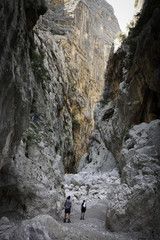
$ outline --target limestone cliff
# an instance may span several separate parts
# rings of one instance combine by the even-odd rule
[[[31,68],[29,55],[31,31],[32,28],[35,24],[40,14],[44,14],[47,9],[43,0],[36,3],[32,1],[26,0],[25,2],[19,1],[1,1],[0,6],[1,27],[0,48],[0,79],[1,83],[0,94],[0,107],[1,119],[0,130],[1,134],[0,143],[0,169],[10,157],[16,144],[20,141],[22,133],[27,125],[30,103],[32,100],[32,82],[34,78]]]
[[[15,148],[11,155],[6,157],[8,161],[4,165],[0,172],[1,184],[1,212],[15,211],[24,214],[34,215],[39,213],[52,211],[56,215],[61,209],[61,203],[64,197],[64,191],[62,183],[64,171],[62,159],[65,145],[67,149],[65,152],[69,159],[69,153],[72,148],[72,128],[70,125],[69,105],[65,99],[66,85],[67,78],[63,58],[63,54],[56,44],[49,35],[45,35],[46,41],[41,41],[41,34],[31,38],[30,45],[28,40],[28,45],[23,45],[21,50],[21,42],[15,42],[15,46],[22,51],[21,55],[22,59],[17,57],[18,64],[13,62],[12,67],[17,68],[20,83],[18,84],[16,93],[15,83],[10,90],[12,95],[12,91],[17,100],[11,99],[13,106],[11,109],[11,114],[6,121],[12,117],[12,111],[14,111],[15,125],[16,127],[15,132],[19,142],[15,143],[15,139],[12,140]],[[7,138],[7,147],[11,152],[12,142]],[[7,115],[7,103],[4,101],[3,109]],[[12,68],[12,73],[15,78],[15,82],[18,80]],[[24,108],[15,110],[15,107],[20,105]],[[47,53],[45,56],[45,44],[47,44]],[[46,55],[50,58],[45,63]],[[46,68],[50,64],[52,70]],[[26,56],[22,53],[26,50]],[[19,123],[15,118],[19,117]],[[32,27],[33,27],[36,21],[34,21]],[[22,69],[19,68],[22,63]],[[24,64],[28,64],[26,68]],[[13,54],[18,54],[13,51]],[[23,129],[20,128],[22,124]],[[26,106],[24,104],[26,100]],[[2,118],[4,122],[6,120]]]
[[[0,133],[0,215],[9,217],[11,221],[4,217],[0,221],[0,239],[70,239],[70,231],[55,221],[52,217],[61,212],[64,198],[64,190],[63,181],[64,171],[71,172],[75,163],[85,151],[93,125],[92,110],[103,89],[101,98],[94,111],[95,129],[92,134],[88,150],[81,162],[79,169],[84,168],[86,177],[91,170],[95,172],[101,171],[105,173],[103,177],[110,176],[108,182],[118,178],[118,186],[114,181],[110,183],[104,182],[110,185],[106,200],[107,204],[106,226],[112,231],[122,231],[143,232],[147,239],[159,240],[160,183],[160,96],[159,63],[160,51],[158,47],[160,43],[160,7],[159,0],[146,0],[142,14],[135,28],[131,30],[129,35],[121,47],[114,55],[111,53],[103,87],[103,76],[111,45],[116,33],[119,29],[117,21],[113,14],[113,9],[103,0],[47,0],[50,9],[41,17],[36,25],[39,15],[44,14],[47,9],[43,0],[6,0],[0,2],[1,35],[0,40],[0,79],[1,83],[0,96],[0,110],[1,116]],[[42,215],[35,218],[17,222],[16,220],[41,214],[47,212],[51,215]],[[97,178],[97,184],[103,183],[101,179]],[[76,239],[82,238],[81,230]],[[71,233],[74,239],[76,230]],[[111,236],[112,240],[118,236]],[[121,179],[121,185],[119,181],[119,175]]]
[[[0,110],[1,116],[0,133],[0,166],[1,170],[0,175],[0,191],[1,203],[0,212],[11,211],[18,211],[22,212],[27,210],[26,204],[29,199],[33,199],[36,194],[36,190],[30,184],[36,175],[38,175],[32,167],[32,162],[35,162],[36,156],[29,165],[29,159],[26,157],[30,154],[25,150],[24,155],[18,154],[17,156],[17,149],[22,139],[23,131],[28,127],[29,115],[33,113],[31,107],[32,101],[36,98],[32,96],[35,95],[34,88],[37,83],[33,71],[33,67],[31,61],[33,45],[33,32],[32,30],[40,15],[45,13],[47,9],[46,5],[44,1],[35,1],[27,0],[25,1],[1,1],[0,6],[1,28],[0,47],[1,51],[0,58],[0,79],[1,83],[0,96]],[[29,130],[27,141],[23,140],[21,145],[28,149],[28,142],[32,137],[32,141],[39,141],[39,136],[36,135]],[[34,176],[32,176],[31,168],[34,172]]]
[[[122,189],[125,185],[126,191],[119,188],[113,190],[112,194],[107,201],[108,201],[106,224],[112,231],[141,231],[150,235],[150,239],[159,239],[159,233],[160,225],[158,213],[160,208],[159,202],[160,161],[159,151],[160,147],[160,79],[159,74],[160,68],[159,61],[160,53],[159,49],[160,39],[160,30],[159,26],[160,16],[160,4],[158,0],[150,1],[145,1],[143,10],[135,28],[131,29],[128,37],[115,54],[111,54],[105,77],[105,83],[103,93],[99,102],[96,106],[94,113],[95,125],[95,129],[92,135],[89,147],[88,153],[82,158],[79,170],[84,166],[84,170],[90,169],[108,171],[118,168],[121,177]]]
[[[111,46],[116,35],[119,30],[118,22],[113,13],[112,7],[104,0],[97,1],[97,0],[92,1],[88,0],[86,1],[82,0],[72,1],[56,1],[52,0],[50,3],[50,9],[39,22],[38,27],[45,37],[46,32],[50,32],[55,42],[62,47],[64,53],[65,59],[66,72],[68,81],[68,94],[67,98],[70,104],[75,148],[75,153],[72,153],[72,159],[68,160],[68,156],[64,161],[66,171],[70,171],[73,169],[74,159],[75,158],[77,164],[82,155],[86,152],[86,147],[94,125],[93,116],[93,110],[96,103],[99,99],[103,86],[104,73]]]
[[[46,13],[47,7],[43,1],[2,1],[0,4],[0,11],[2,24],[1,26],[2,32],[0,40],[1,52],[1,69],[0,73],[1,87],[1,110],[1,121],[0,130],[1,134],[0,143],[0,162],[1,166],[0,177],[0,189],[1,203],[0,212],[13,212],[32,215],[42,212],[50,212],[52,209],[55,215],[61,208],[61,201],[63,201],[64,193],[62,182],[64,171],[62,160],[65,145],[67,149],[66,153],[69,160],[69,152],[72,147],[72,127],[68,124],[70,117],[68,114],[69,105],[65,99],[66,84],[67,78],[63,58],[63,54],[56,44],[55,45],[48,33],[47,39],[49,60],[48,61],[52,67],[51,71],[47,70],[44,51],[45,43],[41,42],[41,35],[34,38],[32,31],[40,15]],[[68,134],[63,135],[65,130]],[[66,127],[62,122],[66,122]],[[39,48],[36,46],[40,43]]]
[[[1,184],[0,188],[1,202],[0,212],[14,211],[23,214],[33,215],[52,211],[53,215],[59,213],[64,199],[64,188],[63,183],[64,167],[66,172],[73,172],[77,155],[79,158],[86,148],[86,144],[93,125],[92,110],[101,93],[104,71],[110,48],[116,33],[119,29],[117,21],[113,14],[113,9],[104,1],[47,1],[50,8],[44,16],[36,23],[40,15],[45,13],[47,9],[43,1],[18,1],[2,2],[0,6],[2,23],[1,47],[2,51],[1,58],[1,123],[0,154],[1,169],[0,176]]]

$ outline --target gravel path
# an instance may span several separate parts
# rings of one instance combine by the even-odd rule
[[[140,239],[138,235],[137,234],[117,233],[113,233],[107,230],[105,226],[105,213],[104,209],[105,205],[103,202],[99,202],[99,204],[93,205],[87,209],[86,213],[85,218],[84,220],[80,220],[80,210],[76,210],[81,207],[79,206],[81,205],[74,206],[73,210],[71,214],[71,223],[63,223],[63,221],[58,222],[67,227],[70,234],[70,239],[73,240],[138,240]]]
[[[63,223],[64,210],[61,215],[61,219],[59,223],[66,227],[68,232],[70,236],[69,239],[72,240],[139,240],[141,239],[139,235],[140,234],[133,233],[135,234],[127,233],[113,233],[106,229],[105,222],[106,209],[107,207],[106,202],[106,198],[105,196],[102,200],[101,196],[102,196],[100,188],[97,186],[91,186],[91,188],[89,194],[90,195],[86,195],[86,191],[84,191],[84,188],[79,188],[79,190],[76,188],[67,188],[66,191],[66,196],[71,196],[72,203],[73,207],[73,210],[71,214],[71,223]],[[83,200],[86,200],[87,208],[84,220],[80,220],[80,212],[81,204]]]

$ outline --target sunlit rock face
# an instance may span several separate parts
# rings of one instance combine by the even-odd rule
[[[79,172],[82,168],[87,170],[92,164],[95,169],[107,169],[104,171],[109,171],[114,167],[118,167],[122,183],[122,189],[126,185],[126,191],[124,192],[119,188],[113,190],[113,193],[107,201],[108,205],[107,211],[106,224],[112,231],[140,231],[145,232],[154,239],[159,239],[159,234],[160,224],[158,214],[160,207],[159,200],[160,160],[159,156],[160,142],[160,124],[159,120],[160,116],[160,91],[159,60],[160,52],[158,47],[160,43],[160,31],[158,22],[160,21],[160,5],[158,1],[146,1],[140,18],[135,28],[131,30],[128,37],[124,42],[119,50],[113,55],[111,55],[106,73],[104,89],[100,101],[96,106],[94,113],[95,125],[95,129],[92,134],[88,152],[82,159],[79,166]],[[96,162],[99,156],[103,156],[103,161]]]
[[[105,1],[91,0],[83,1],[56,1],[52,0],[50,3],[50,9],[41,20],[38,25],[38,28],[45,33],[49,30],[52,34],[54,39],[58,45],[62,47],[65,58],[65,65],[67,70],[68,86],[68,95],[67,97],[70,103],[71,109],[73,134],[74,136],[76,165],[80,158],[86,151],[86,147],[94,125],[93,116],[93,110],[97,101],[98,101],[103,87],[104,78],[104,74],[110,49],[113,41],[119,29],[118,23],[113,13],[113,8]],[[67,165],[69,164],[73,166],[73,159],[70,163],[65,160],[64,161],[65,166],[68,171],[72,167]]]

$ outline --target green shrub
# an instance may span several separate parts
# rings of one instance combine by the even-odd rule
[[[126,70],[130,70],[131,67],[133,63],[134,57],[136,50],[137,46],[137,42],[133,40],[128,38],[127,42],[128,40],[129,50],[129,54],[127,58],[126,57],[125,68]]]
[[[134,7],[136,8],[138,4],[139,0],[135,0]]]
[[[80,128],[80,124],[78,120],[74,119],[72,121],[72,125],[73,131],[76,130],[78,130]]]
[[[38,143],[42,142],[41,141],[41,138],[37,133],[30,129],[29,128],[26,132],[26,134],[27,140],[32,141]]]
[[[121,32],[119,33],[118,33],[117,37],[120,42],[124,42],[122,41],[126,38],[126,34]]]
[[[107,100],[105,99],[100,99],[99,103],[100,101],[100,104],[105,105],[107,105],[109,102],[108,98]]]
[[[35,51],[32,52],[31,61],[32,59],[31,63],[32,69],[35,77],[37,81],[43,84],[43,90],[44,88],[44,82],[45,82],[51,79],[50,78],[48,71],[44,65],[44,55],[43,53],[39,54]]]
[[[128,30],[135,27],[135,22],[134,21],[130,21],[130,22],[127,26],[127,28]]]

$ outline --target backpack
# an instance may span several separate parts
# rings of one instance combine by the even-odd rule
[[[82,204],[83,209],[84,208],[86,208],[86,203],[84,201]]]

